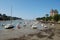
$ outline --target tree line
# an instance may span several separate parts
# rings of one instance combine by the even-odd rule
[[[56,22],[60,21],[60,13],[59,15],[58,10],[56,10],[54,11],[58,13],[57,14],[53,16],[49,16],[49,14],[47,14],[43,17],[39,18],[41,17],[36,18],[36,20],[38,20],[39,21],[40,20],[45,21],[49,21],[53,22],[51,21]]]
[[[23,19],[21,18],[16,17],[8,16],[5,14],[1,14],[0,12],[0,20],[12,20]]]

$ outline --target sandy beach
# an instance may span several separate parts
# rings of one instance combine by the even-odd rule
[[[13,38],[17,38],[24,35],[31,34],[32,33],[33,34],[38,32],[38,30],[34,30],[29,28],[22,28],[20,29],[8,29],[0,30],[0,40],[3,40]]]
[[[20,29],[15,28],[17,29],[8,29],[0,30],[0,40],[60,40],[60,24],[55,24],[53,27],[55,30],[53,31],[49,31],[48,33],[48,30],[46,34],[45,30],[41,31],[37,29],[33,29],[30,27],[24,27]],[[50,24],[46,24],[47,26],[52,27],[52,26]]]

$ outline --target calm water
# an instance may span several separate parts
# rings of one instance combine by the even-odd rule
[[[31,20],[12,20],[12,23],[15,27],[16,29],[16,26],[19,22],[20,24],[20,25],[22,28],[25,23],[26,27],[31,27],[32,23],[33,25],[35,21]],[[6,25],[7,24],[11,24],[11,21],[0,21],[0,30],[4,29],[4,25],[3,27],[2,24]],[[42,23],[39,24],[39,29],[40,29],[44,28],[40,25]]]
[[[20,24],[21,28],[24,24],[30,24],[28,23],[33,24],[31,22],[33,21],[27,20],[12,20],[12,24],[16,27],[17,24],[20,23],[22,24]],[[11,21],[0,21],[0,30],[5,28],[4,27],[3,25],[2,27],[2,24],[6,25],[7,24],[11,24]]]
[[[4,29],[4,25],[3,27],[2,24],[6,25],[7,24],[11,24],[11,21],[0,21],[0,29]],[[22,20],[12,20],[12,23],[15,27],[17,23],[22,22],[24,21]]]

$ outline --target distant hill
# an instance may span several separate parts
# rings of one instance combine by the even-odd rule
[[[8,16],[5,14],[1,14],[0,12],[0,20],[18,20],[16,19],[22,20],[22,18],[14,17]]]

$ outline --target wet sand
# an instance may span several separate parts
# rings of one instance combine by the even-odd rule
[[[19,37],[24,35],[31,34],[38,33],[38,30],[29,28],[27,26],[27,28],[15,29],[8,29],[0,30],[0,40],[3,40],[13,38],[19,38]]]
[[[4,30],[0,30],[0,40],[60,40],[60,24],[55,24],[54,26],[51,26],[50,24],[45,24],[50,27],[53,28],[54,31],[52,31],[50,30],[50,31],[45,31],[45,30],[41,31],[37,29],[32,29],[31,27],[25,27],[25,28],[21,28],[21,29],[14,29],[13,31],[12,29],[4,29]],[[48,30],[49,30],[49,29]]]

